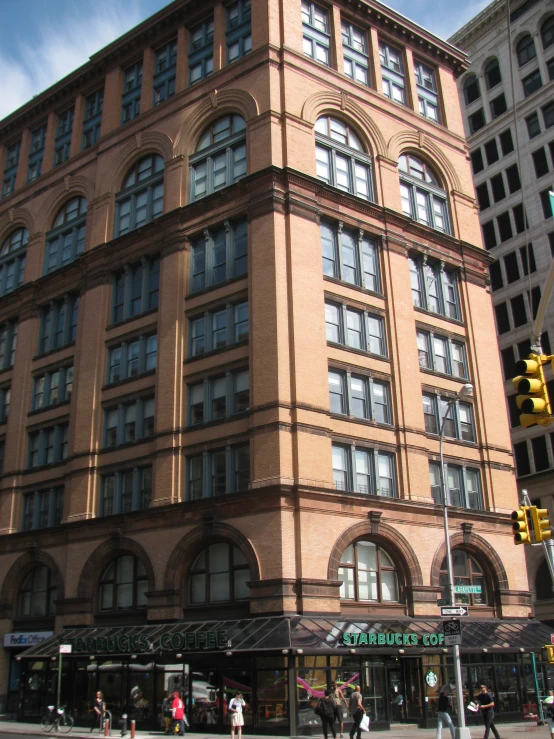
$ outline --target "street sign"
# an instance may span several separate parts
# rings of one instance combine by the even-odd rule
[[[454,588],[455,593],[460,594],[482,594],[482,587],[479,585],[455,585]]]
[[[70,644],[60,644],[59,647],[59,653],[62,654],[71,654],[72,652],[72,645]]]
[[[441,607],[441,617],[458,617],[467,616],[469,613],[469,609],[464,606],[458,606],[454,607]]]
[[[453,619],[454,620],[443,621],[442,626],[445,646],[461,645],[462,639],[461,622]]]

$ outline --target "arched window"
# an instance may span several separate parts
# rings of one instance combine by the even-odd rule
[[[518,43],[516,49],[519,67],[521,67],[536,57],[536,50],[534,42],[530,35],[525,35]]]
[[[457,603],[461,603],[473,606],[484,606],[491,605],[490,600],[491,595],[488,589],[486,579],[483,570],[476,560],[464,551],[459,549],[453,549],[452,554],[454,586],[469,586],[470,591],[480,590],[478,592],[460,593],[455,594]],[[446,590],[448,587],[448,580],[446,558],[441,563],[439,584]]]
[[[211,545],[199,554],[191,569],[189,577],[189,605],[228,603],[238,601],[243,601],[249,599],[249,588],[247,584],[251,577],[249,568],[246,558],[239,548],[231,544],[223,542],[219,542]]]
[[[12,291],[23,283],[26,258],[26,249],[28,241],[28,231],[24,228],[19,228],[11,233],[3,243],[0,253],[0,295],[4,295]]]
[[[82,197],[77,197],[66,203],[59,211],[54,222],[52,230],[46,236],[46,246],[44,268],[44,273],[50,273],[73,261],[83,252],[85,233],[87,206],[87,200]]]
[[[111,561],[104,571],[100,579],[99,596],[99,612],[116,612],[133,610],[145,608],[147,604],[146,593],[148,589],[148,577],[143,563],[135,555],[127,554],[118,557]]]
[[[216,120],[204,133],[197,147],[196,154],[190,159],[191,167],[191,202],[219,190],[236,182],[245,176],[247,171],[246,154],[246,124],[243,118],[237,115],[229,115]]]
[[[550,600],[554,599],[554,593],[552,590],[552,582],[549,569],[546,560],[543,560],[537,571],[535,579],[535,584],[536,600]]]
[[[53,576],[49,568],[45,566],[40,566],[33,569],[25,578],[20,588],[19,592],[17,613],[20,618],[30,618],[51,616],[55,615],[55,602],[57,595],[56,587]]]
[[[486,66],[484,72],[486,86],[488,91],[500,83],[502,79],[499,63],[497,59],[492,59]]]
[[[366,540],[360,540],[347,547],[341,558],[338,573],[338,579],[343,581],[339,592],[341,599],[354,601],[393,602],[399,602],[400,598],[399,580],[396,568],[390,556],[381,546]]]
[[[446,233],[450,233],[447,204],[447,195],[440,185],[436,177],[426,163],[412,155],[404,154],[399,158],[398,165],[400,173],[400,184],[403,213],[418,222]]]
[[[153,154],[144,157],[134,164],[127,174],[122,189],[117,196],[115,236],[119,236],[143,226],[162,214],[163,210],[164,178],[164,162],[161,156]]]
[[[541,36],[543,48],[545,50],[554,44],[554,15],[552,15],[544,22],[541,28]]]
[[[481,94],[480,91],[479,82],[475,74],[470,74],[466,79],[464,83],[464,96],[466,105],[470,104],[479,98]]]
[[[319,179],[334,187],[373,202],[372,170],[370,157],[366,154],[359,139],[349,126],[334,118],[327,116],[318,119],[315,126],[316,138],[316,172]]]

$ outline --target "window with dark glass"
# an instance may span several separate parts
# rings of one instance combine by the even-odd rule
[[[114,613],[141,609],[147,606],[148,577],[143,563],[135,555],[127,554],[118,557],[111,561],[102,574],[99,582],[98,595],[98,609],[100,613],[110,612]]]
[[[379,53],[381,66],[382,80],[382,91],[385,96],[394,101],[405,105],[406,103],[404,71],[403,66],[402,55],[400,51],[386,43],[380,41],[379,46]]]
[[[20,587],[18,595],[17,616],[20,618],[32,618],[54,616],[56,612],[55,602],[57,597],[57,590],[54,577],[50,569],[45,566],[38,566],[33,569],[24,579]]]
[[[530,242],[527,246],[519,248],[520,254],[523,267],[523,274],[526,276],[537,271],[533,246]]]
[[[550,81],[554,80],[554,56],[552,59],[548,60],[546,64],[548,73],[548,77]]]
[[[544,471],[550,467],[548,456],[546,440],[545,436],[531,438],[531,443],[533,455],[535,472]]]
[[[439,111],[438,94],[434,70],[428,66],[418,61],[414,60],[414,67],[417,90],[419,110],[420,114],[429,119],[438,123],[440,118]]]
[[[124,81],[122,99],[121,121],[122,125],[138,116],[140,112],[142,77],[142,60],[127,69],[124,73]]]
[[[381,288],[380,283],[379,260],[378,248],[375,240],[365,235],[363,231],[352,231],[343,227],[342,223],[334,224],[322,221],[321,226],[323,273],[325,277],[330,277],[375,292],[380,293]]]
[[[85,102],[85,108],[83,126],[82,149],[85,149],[96,144],[100,136],[102,116],[104,92],[104,88],[102,88],[86,97]]]
[[[374,378],[332,368],[328,372],[328,377],[330,404],[331,413],[350,416],[355,419],[374,421],[378,423],[392,424],[392,414],[389,382],[378,381]]]
[[[472,134],[476,132],[485,126],[486,121],[485,120],[484,111],[482,108],[477,111],[468,117],[468,122],[470,134]]]
[[[13,366],[17,341],[18,326],[16,320],[9,320],[0,324],[0,371],[7,369]]]
[[[506,169],[506,175],[509,189],[511,194],[520,190],[521,188],[521,183],[517,164],[514,164]]]
[[[103,475],[101,481],[101,495],[99,516],[105,516],[145,509],[149,507],[152,499],[152,466],[141,467],[137,466],[130,469],[119,469],[114,473]]]
[[[8,385],[0,388],[0,424],[6,423],[8,419],[11,401],[11,387]]]
[[[15,189],[15,181],[16,179],[21,145],[21,141],[17,141],[17,142],[7,147],[1,197],[6,197],[13,193]]]
[[[66,423],[39,429],[41,430],[29,433],[28,438],[28,448],[27,469],[31,469],[37,467],[52,464],[56,464],[63,461],[67,458],[68,448],[68,424]]]
[[[191,185],[191,202],[233,184],[245,176],[247,172],[246,149],[246,125],[244,119],[237,115],[228,115],[215,121],[202,136],[195,153],[190,159]]]
[[[534,286],[531,291],[527,293],[531,309],[533,319],[535,319],[537,314],[538,307],[540,303],[541,295],[541,290],[540,286]]]
[[[327,341],[346,346],[352,349],[371,353],[380,356],[387,356],[387,352],[384,320],[382,316],[352,308],[343,304],[337,304],[326,301],[325,306],[326,333]]]
[[[445,233],[450,233],[450,229],[447,202],[447,195],[433,172],[425,162],[410,154],[402,154],[397,162],[400,175],[400,188],[403,213],[418,222]]]
[[[445,269],[438,263],[428,261],[414,255],[409,258],[410,277],[412,293],[412,300],[414,307],[423,309],[459,321],[461,317],[459,302],[457,273],[453,270]]]
[[[303,49],[305,54],[315,60],[330,67],[330,36],[328,12],[315,3],[310,0],[302,0],[302,15]]]
[[[28,232],[26,228],[18,228],[9,235],[5,240],[0,251],[0,296],[8,294],[18,287],[23,283],[26,260],[26,251],[28,240]]]
[[[503,93],[498,96],[489,102],[492,121],[507,111],[507,105],[504,93]]]
[[[251,12],[251,0],[237,0],[227,7],[227,27],[226,31],[227,63],[229,64],[249,53],[252,49]]]
[[[64,205],[58,213],[54,222],[52,230],[46,234],[46,241],[45,258],[43,270],[44,274],[54,271],[72,262],[83,252],[85,236],[87,207],[87,200],[82,197],[74,198]]]
[[[544,217],[546,219],[552,218],[553,214],[553,205],[549,193],[554,189],[554,185],[539,193]]]
[[[554,101],[541,108],[544,121],[545,129],[547,129],[554,126]]]
[[[505,156],[514,151],[514,146],[511,131],[511,129],[507,129],[507,130],[499,134],[499,138],[503,156]]]
[[[499,63],[497,59],[492,59],[486,66],[484,70],[484,74],[486,86],[487,90],[490,90],[500,83],[502,79]]]
[[[39,355],[58,349],[75,341],[78,316],[79,296],[68,294],[62,298],[52,300],[47,306],[43,306],[40,310],[40,321],[38,351]]]
[[[518,266],[517,253],[515,252],[511,252],[504,257],[504,262],[507,279],[507,282],[510,283],[514,282],[520,279],[519,264]]]
[[[373,190],[372,163],[361,142],[351,128],[339,120],[325,115],[317,120],[315,127],[316,141],[316,169],[317,177],[328,184],[367,200],[374,201]]]
[[[114,233],[115,237],[120,236],[151,222],[163,213],[164,175],[164,162],[161,156],[154,154],[142,158],[130,169],[116,198],[116,213]]]
[[[248,339],[248,301],[235,304],[230,304],[222,306],[217,309],[189,318],[189,357],[199,356],[212,351],[225,348]]]
[[[55,141],[54,158],[53,166],[55,167],[63,163],[69,158],[73,124],[74,112],[73,107],[58,115]]]
[[[496,234],[493,220],[486,223],[482,224],[482,228],[484,244],[486,249],[494,248],[497,244]]]
[[[518,204],[512,208],[512,214],[513,214],[516,232],[518,234],[523,233],[526,227],[526,218],[523,206],[522,204]]]
[[[476,187],[476,191],[477,199],[479,205],[480,211],[485,210],[490,207],[490,199],[489,195],[487,182],[485,182],[480,185]]]
[[[466,106],[478,99],[481,95],[480,91],[479,82],[475,74],[470,74],[466,79],[463,86],[464,96]]]
[[[462,379],[468,379],[468,372],[465,346],[463,342],[452,340],[451,338],[421,329],[416,330],[419,364],[421,368]]]
[[[508,380],[512,379],[515,375],[515,364],[516,360],[514,350],[512,346],[510,346],[505,349],[501,350],[501,356],[504,374],[504,378]]]
[[[520,424],[520,417],[521,411],[517,406],[516,395],[511,395],[506,398],[507,401],[508,411],[510,422],[510,428],[517,428]],[[514,372],[509,376],[505,372],[505,379],[508,380],[512,379],[515,375],[515,365],[513,365]]]
[[[194,500],[213,497],[248,490],[250,483],[250,448],[248,443],[234,446],[229,445],[208,451],[201,454],[189,456],[187,460],[188,490],[188,500]]]
[[[492,604],[487,585],[487,581],[482,568],[473,557],[472,557],[463,550],[455,549],[452,552],[452,561],[454,581],[454,586],[476,586],[480,587],[480,592],[469,594],[458,593],[456,596],[456,603],[472,606],[490,606]],[[448,586],[448,577],[446,559],[441,563],[439,582],[443,588],[443,592],[447,594]]]
[[[484,169],[484,163],[481,149],[478,148],[470,153],[473,174],[476,174],[480,172]]]
[[[157,50],[155,54],[153,85],[153,105],[154,107],[175,94],[176,76],[177,48],[177,41],[173,40]]]
[[[150,310],[158,308],[159,295],[160,257],[144,257],[139,264],[126,265],[121,271],[115,273],[112,294],[111,324],[132,318]]]
[[[249,378],[249,373],[248,369],[230,371],[207,378],[199,382],[188,385],[188,417],[187,422],[189,426],[227,419],[236,414],[242,413],[248,410],[250,405]]]
[[[117,405],[104,408],[104,447],[108,448],[145,440],[152,437],[154,433],[155,403],[153,396],[142,396],[130,401],[122,402]]]
[[[360,602],[397,603],[401,600],[401,592],[398,573],[392,557],[381,546],[366,540],[358,540],[346,548],[339,563],[338,578],[342,583],[340,590],[340,600]]]
[[[518,477],[530,474],[531,471],[527,443],[528,442],[524,441],[514,445],[514,453],[516,465],[516,471]]]
[[[445,464],[445,487],[447,495],[447,505],[476,510],[483,510],[483,504],[481,491],[480,474],[478,469],[450,464]],[[430,462],[429,466],[431,490],[435,504],[442,504],[440,473],[440,465],[435,462]]]
[[[58,525],[61,523],[63,515],[64,493],[63,487],[55,487],[45,490],[40,490],[23,494],[23,507],[22,530],[27,531],[45,528]]]
[[[541,129],[538,114],[535,112],[529,116],[525,119],[527,126],[529,138],[531,139],[541,134]]]
[[[475,432],[472,405],[458,400],[450,406],[447,417],[445,413],[451,398],[441,397],[434,394],[424,393],[422,397],[426,432],[430,434],[440,434],[440,424],[444,423],[444,437],[470,442],[475,442]]]
[[[212,16],[190,30],[189,34],[190,40],[188,64],[189,64],[189,82],[191,85],[208,76],[213,73],[213,49],[214,27],[213,17]]]
[[[239,548],[229,543],[223,542],[217,542],[209,546],[198,555],[192,565],[188,579],[188,601],[191,606],[208,604],[213,605],[248,600],[250,596],[250,591],[248,583],[251,579],[250,569],[246,558]]]
[[[345,491],[351,491],[369,495],[377,495],[387,497],[397,497],[395,466],[395,455],[387,452],[360,446],[348,446],[337,444],[332,444],[332,456],[333,478],[335,489]]]
[[[344,66],[344,71],[345,75],[356,81],[366,85],[370,85],[369,60],[367,46],[367,40],[366,31],[350,23],[343,20],[341,25],[342,35]]]
[[[488,165],[492,165],[494,163],[499,160],[499,156],[497,144],[495,137],[485,143],[484,146],[485,151]]]
[[[155,371],[157,358],[157,334],[132,338],[109,348],[108,355],[106,381],[108,385],[136,377]]]
[[[73,365],[67,365],[35,376],[34,380],[32,400],[32,409],[33,411],[70,401],[73,387]]]
[[[27,176],[27,182],[30,182],[36,179],[41,175],[46,133],[46,123],[32,132],[30,148],[28,157]]]
[[[504,285],[501,268],[500,261],[495,261],[489,266],[489,270],[492,290],[495,291],[502,288]]]
[[[513,234],[509,210],[497,216],[497,221],[499,232],[501,242],[504,242],[512,238]]]
[[[534,42],[530,35],[525,35],[518,43],[516,47],[516,51],[519,67],[521,67],[536,57],[536,50]]]
[[[549,166],[547,156],[544,147],[540,147],[537,151],[532,152],[532,156],[536,175],[537,179],[543,176],[549,172]]]
[[[545,50],[554,44],[554,15],[551,15],[543,24],[541,28],[541,38],[544,51]]]
[[[490,182],[493,196],[495,203],[505,198],[506,194],[503,180],[502,173],[499,174],[491,178]]]
[[[527,97],[537,90],[542,87],[542,80],[539,68],[529,75],[522,79],[522,84],[523,88],[524,96]]]
[[[247,218],[234,221],[226,221],[222,224],[208,229],[204,229],[202,236],[192,241],[191,246],[191,293],[214,287],[229,280],[246,275],[248,271],[248,233]]]
[[[512,311],[512,316],[514,324],[514,327],[518,327],[524,325],[528,322],[527,310],[526,309],[524,297],[523,295],[518,295],[511,299],[510,298],[510,303]]]

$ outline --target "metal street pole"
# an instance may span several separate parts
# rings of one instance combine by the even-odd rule
[[[58,672],[57,691],[56,717],[57,715],[57,710],[60,706],[61,685],[62,667],[62,653],[60,649],[59,656]]]
[[[439,440],[440,470],[440,477],[443,511],[443,521],[447,568],[449,605],[456,606],[451,547],[450,543],[448,523],[448,506],[444,470],[443,445],[443,439],[446,419],[456,401],[461,398],[471,396],[474,387],[468,383],[463,386],[459,393],[449,401],[440,425]],[[454,675],[456,690],[456,698],[458,722],[455,733],[457,739],[471,739],[470,731],[465,724],[464,700],[463,691],[459,645],[452,645],[452,651]]]

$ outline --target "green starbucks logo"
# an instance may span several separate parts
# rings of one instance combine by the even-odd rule
[[[428,686],[432,688],[436,686],[438,682],[438,678],[436,673],[432,670],[428,670],[425,676],[425,681]]]

